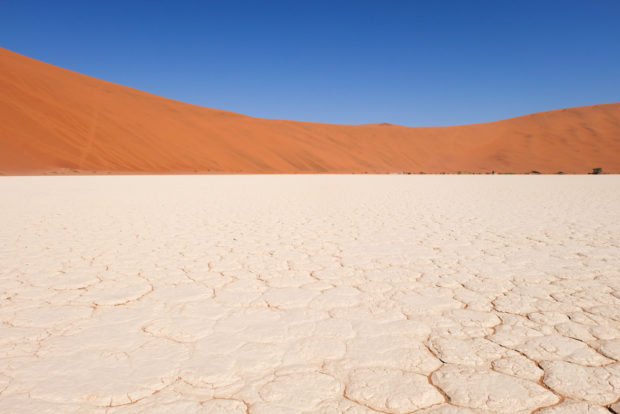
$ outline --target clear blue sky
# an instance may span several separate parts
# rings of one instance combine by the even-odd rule
[[[187,102],[262,117],[338,123],[388,122],[412,126],[461,124],[489,121],[550,109],[620,101],[620,0],[446,1],[258,1],[56,1],[0,0],[0,46],[47,62],[96,77]]]

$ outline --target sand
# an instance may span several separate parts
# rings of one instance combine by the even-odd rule
[[[532,413],[603,413],[620,399],[620,182],[618,176],[294,176],[2,177],[0,183],[0,412],[127,413],[409,413]]]
[[[492,172],[589,173],[594,168],[602,168],[604,172],[620,173],[620,103],[571,108],[534,114],[491,123],[450,127],[432,127],[414,128],[385,124],[357,125],[336,125],[255,118],[234,113],[182,103],[59,68],[0,48],[0,173],[7,175],[65,174],[142,173],[425,173]]]

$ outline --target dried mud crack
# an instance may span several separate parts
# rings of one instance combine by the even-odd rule
[[[0,237],[0,412],[135,413],[437,413],[620,413],[620,179],[614,176],[320,176],[0,177],[1,208]]]

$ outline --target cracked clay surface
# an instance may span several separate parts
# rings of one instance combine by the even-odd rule
[[[620,177],[612,176],[299,176],[224,176],[0,177],[0,413],[435,413],[620,413]]]

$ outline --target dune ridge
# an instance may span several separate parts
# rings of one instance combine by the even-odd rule
[[[586,173],[597,167],[608,173],[620,173],[620,103],[605,104],[548,111],[489,123],[444,127],[407,127],[388,124],[340,125],[256,118],[235,113],[183,103],[67,70],[0,48],[0,173],[7,175],[133,173],[416,173],[498,172]]]

